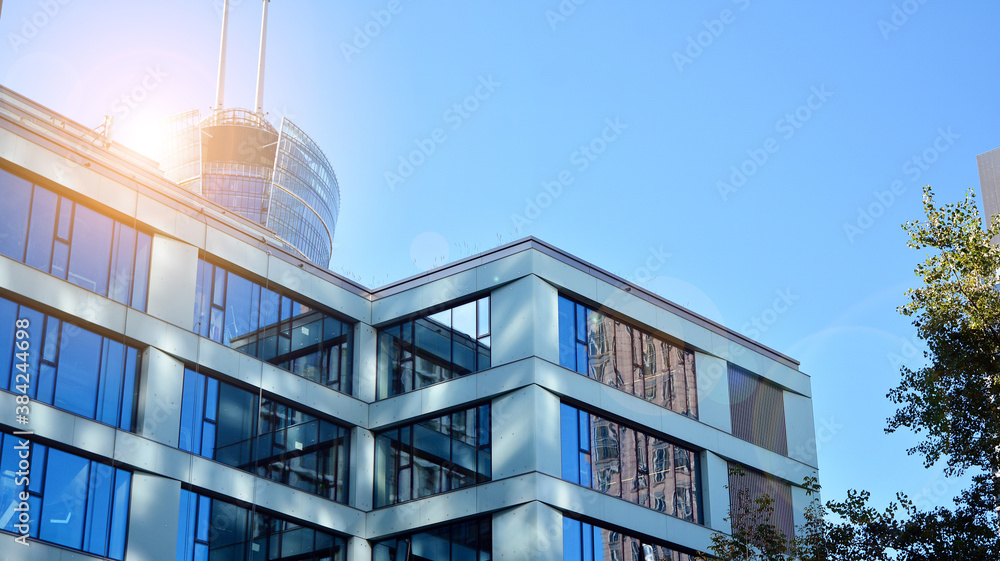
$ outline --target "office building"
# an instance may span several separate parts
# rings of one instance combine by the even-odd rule
[[[775,523],[791,533],[809,499],[798,484],[817,467],[810,383],[796,361],[532,237],[378,288],[364,287],[305,260],[270,231],[167,179],[151,161],[14,92],[0,88],[0,364],[5,373],[0,393],[0,551],[24,560],[293,559],[297,560],[684,559],[709,546],[712,533],[729,531],[725,516],[739,491],[776,496]]]
[[[980,179],[980,187],[985,221],[987,226],[991,223],[994,217],[1000,214],[1000,148],[976,156],[977,160]],[[1000,244],[1000,238],[994,238],[993,243]]]

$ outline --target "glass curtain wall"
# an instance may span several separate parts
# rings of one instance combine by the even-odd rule
[[[250,281],[219,266],[199,260],[197,278],[197,290],[193,329],[200,335],[345,394],[351,395],[353,335],[353,326],[333,316]]]
[[[692,522],[702,524],[699,457],[697,452],[641,431],[581,410],[563,403],[561,407],[562,479]]]
[[[178,542],[175,561],[346,561],[346,540],[340,536],[294,523],[278,515],[260,512],[208,497],[182,489],[178,531]]]
[[[32,539],[120,561],[124,558],[131,480],[130,472],[43,445],[30,442],[14,435],[0,433],[0,530],[22,536],[15,525],[19,524],[17,508],[23,492],[28,494],[29,534]],[[19,474],[19,463],[27,459],[30,465],[30,478]]]
[[[488,296],[434,313],[426,314],[379,330],[378,355],[377,397],[381,399],[398,395],[436,383],[490,368],[490,300]]]
[[[348,496],[349,429],[302,412],[274,399],[244,390],[186,368],[184,378],[179,445],[181,449],[293,487],[346,504]]]
[[[375,492],[375,506],[380,507],[458,489],[491,480],[491,468],[490,405],[486,404],[397,428],[376,434]]]
[[[138,375],[138,349],[105,337],[14,302],[0,298],[0,373],[0,389],[22,394],[16,388],[25,387],[29,398],[126,431],[132,431]],[[28,320],[28,328],[18,329],[15,322],[20,319]],[[27,352],[17,345],[22,341],[28,341]]]
[[[590,524],[564,516],[563,521],[563,561],[695,561],[695,556],[676,550],[662,543],[638,537],[617,531]]]
[[[447,526],[435,528],[404,536],[377,542],[373,547],[373,561],[490,561],[492,551],[492,522],[489,517],[485,517]]]
[[[148,234],[110,218],[76,202],[6,171],[0,170],[0,248],[0,254],[141,311],[145,310],[147,294],[152,237]]]
[[[631,325],[560,296],[558,305],[559,317],[560,365],[571,370],[675,412],[697,419],[698,411],[694,352],[668,342]]]

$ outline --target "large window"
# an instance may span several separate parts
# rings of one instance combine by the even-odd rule
[[[135,402],[138,349],[105,337],[16,303],[0,298],[0,373],[0,389],[11,391],[20,386],[26,386],[28,398],[128,431],[132,430]],[[18,319],[28,319],[28,327],[20,331],[27,334],[27,351],[19,350],[16,323]],[[27,368],[21,366],[26,353]]]
[[[439,527],[404,536],[377,542],[373,547],[373,561],[490,561],[492,550],[492,522],[489,517],[485,517],[447,526]]]
[[[347,503],[348,479],[349,429],[302,412],[267,396],[261,396],[190,370],[185,370],[183,391],[179,445],[182,449],[293,487],[343,503]]]
[[[700,505],[699,458],[695,451],[638,430],[567,405],[561,404],[562,479],[692,522],[703,523]]]
[[[731,416],[733,435],[737,437],[782,455],[787,455],[787,443],[785,417],[783,402],[783,391],[777,386],[733,364],[729,364],[728,371]]]
[[[0,433],[0,529],[19,535],[19,507],[22,493],[28,494],[29,536],[34,539],[112,559],[122,560],[125,548],[131,478],[130,472],[46,446],[34,443],[12,435]],[[30,478],[19,474],[19,463],[26,461],[30,466]]]
[[[608,385],[689,417],[698,418],[694,352],[656,337],[631,325],[560,296],[558,305],[559,317],[560,365]]]
[[[378,398],[382,399],[411,391],[436,383],[490,368],[490,298],[485,297],[449,309],[411,319],[379,330],[378,367]]]
[[[0,250],[1,254],[133,308],[145,311],[150,259],[151,235],[114,220],[58,194],[0,169]]]
[[[564,516],[563,521],[563,561],[623,561],[627,560],[642,561],[694,561],[694,556],[681,552],[661,543],[648,540],[590,524]]]
[[[198,260],[198,288],[193,330],[203,336],[345,394],[351,395],[351,385],[353,330],[351,325],[331,315],[294,300],[203,260]]]
[[[379,507],[461,488],[490,480],[491,470],[490,406],[486,404],[452,413],[417,423],[381,432],[376,435],[375,504]]]
[[[340,536],[294,523],[280,516],[249,509],[182,489],[177,541],[176,561],[219,561],[242,560],[295,561],[346,561],[346,540]]]

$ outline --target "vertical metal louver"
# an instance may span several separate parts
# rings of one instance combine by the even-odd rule
[[[743,508],[748,508],[752,511],[756,509],[755,500],[767,493],[773,500],[773,509],[769,522],[784,533],[788,539],[794,538],[794,518],[790,484],[767,476],[761,472],[733,463],[729,463],[729,486],[731,519],[738,520],[734,516],[741,508],[741,501]],[[746,520],[745,523],[755,523],[756,521]]]
[[[782,455],[787,455],[787,442],[782,390],[745,370],[730,363],[728,370],[732,431],[734,436]]]

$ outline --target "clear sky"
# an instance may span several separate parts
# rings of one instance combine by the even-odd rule
[[[914,436],[882,434],[892,410],[884,395],[898,381],[898,366],[922,364],[911,323],[897,314],[920,254],[907,248],[901,222],[921,217],[921,186],[931,183],[942,201],[954,201],[979,184],[975,155],[1000,147],[998,3],[913,0],[814,2],[739,0],[644,2],[550,1],[438,3],[414,1],[330,2],[274,0],[269,10],[265,107],[274,123],[287,115],[323,147],[339,178],[343,198],[331,268],[372,288],[531,234],[802,361],[802,371],[811,374],[825,498],[841,498],[846,488],[869,488],[880,503],[905,490],[923,506],[945,503],[962,488],[904,453]],[[107,114],[116,118],[116,140],[147,150],[158,118],[214,103],[222,0],[6,0],[0,18],[0,83],[83,124],[97,126]],[[231,3],[226,106],[253,105],[261,2],[236,0]]]

